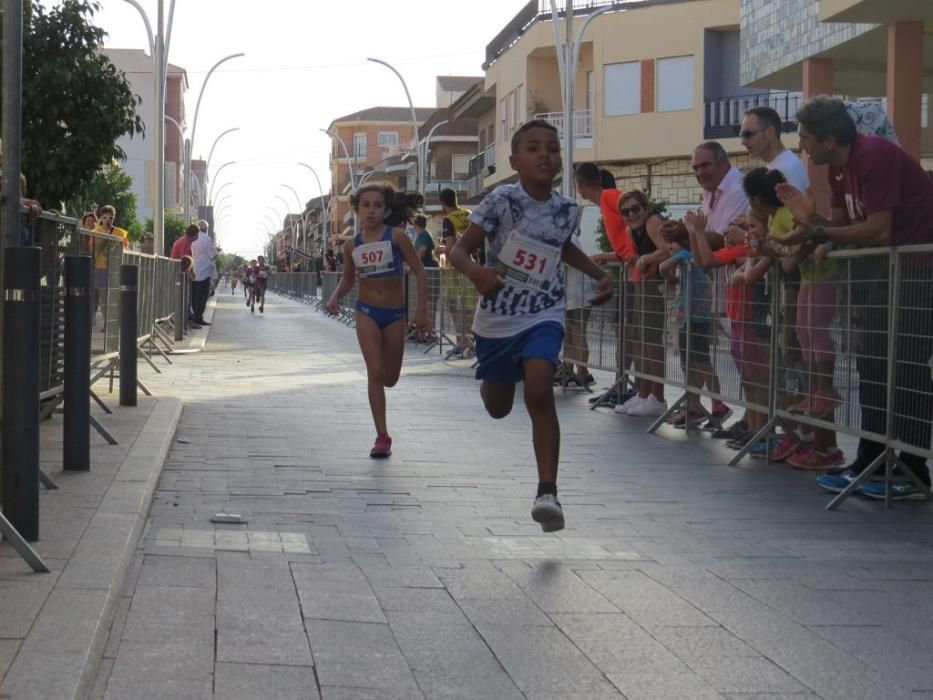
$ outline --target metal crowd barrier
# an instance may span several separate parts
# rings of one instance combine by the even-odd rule
[[[833,509],[866,480],[883,471],[887,482],[895,477],[895,467],[933,497],[914,474],[933,453],[933,245],[830,252],[821,262],[805,260],[799,284],[776,263],[762,279],[740,293],[731,283],[731,268],[701,269],[682,262],[676,283],[655,276],[635,280],[629,268],[616,268],[616,300],[605,306],[586,310],[587,282],[574,270],[568,270],[567,339],[564,350],[564,361],[615,372],[619,385],[627,377],[683,392],[648,429],[654,432],[672,412],[684,409],[690,394],[744,407],[755,435],[729,464],[736,464],[759,439],[767,439],[780,424],[790,436],[793,428],[815,432],[832,449],[836,432],[856,437],[871,463],[854,483],[828,505]]]
[[[123,250],[120,264],[137,265],[139,270],[137,309],[138,331],[137,345],[143,352],[143,356],[156,371],[160,371],[151,360],[152,354],[159,354],[168,364],[172,363],[167,353],[171,351],[174,343],[174,327],[176,322],[184,323],[184,319],[176,319],[177,291],[176,281],[180,271],[179,261],[161,256],[146,254],[135,251]]]

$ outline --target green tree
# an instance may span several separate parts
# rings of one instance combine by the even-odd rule
[[[28,195],[35,197],[48,207],[57,207],[79,195],[103,165],[126,157],[115,141],[120,135],[142,133],[143,125],[136,113],[139,98],[134,96],[126,79],[100,51],[106,32],[92,24],[93,15],[100,7],[95,0],[66,0],[52,8],[33,2],[24,17],[23,86],[23,171],[27,179]]]
[[[169,256],[174,242],[184,234],[186,226],[183,220],[166,214],[164,221],[164,250],[161,255]],[[154,228],[153,220],[150,218],[146,220],[145,227],[146,232],[152,232]]]
[[[116,225],[128,230],[131,240],[138,241],[142,235],[142,228],[137,219],[137,205],[136,198],[132,191],[132,179],[120,169],[116,163],[112,162],[94,174],[90,182],[73,201],[68,208],[79,217],[83,212],[93,210],[102,205],[111,204],[118,211]]]

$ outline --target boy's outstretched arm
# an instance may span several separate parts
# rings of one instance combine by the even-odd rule
[[[587,303],[593,305],[600,305],[611,299],[613,292],[613,285],[612,280],[604,269],[599,266],[576,245],[569,238],[562,247],[561,256],[563,262],[596,280],[597,284],[594,295]]]
[[[499,277],[495,268],[481,266],[471,258],[471,253],[485,244],[486,233],[479,225],[472,223],[460,238],[452,250],[448,252],[448,258],[451,265],[469,279],[474,285],[479,293],[484,296],[492,296],[505,285]]]

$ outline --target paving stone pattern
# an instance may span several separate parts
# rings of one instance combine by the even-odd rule
[[[933,698],[933,521],[928,504],[899,504],[892,510],[854,498],[831,514],[811,475],[757,462],[730,469],[722,445],[665,428],[656,436],[646,435],[647,421],[587,409],[585,394],[560,395],[563,448],[560,485],[568,526],[561,534],[544,535],[528,516],[536,481],[531,454],[529,421],[521,406],[502,422],[485,417],[468,362],[446,363],[409,346],[403,378],[388,394],[394,455],[381,462],[366,457],[374,435],[366,399],[365,376],[353,331],[302,305],[270,295],[265,315],[252,314],[222,289],[205,352],[182,358],[164,376],[145,375],[156,391],[181,395],[187,402],[105,650],[94,698],[369,698],[702,699]],[[247,525],[211,525],[209,518],[219,512],[243,514]],[[11,655],[11,645],[0,639],[0,665]]]

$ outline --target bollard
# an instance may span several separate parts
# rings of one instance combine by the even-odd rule
[[[185,272],[181,268],[179,264],[175,273],[175,316],[174,339],[177,342],[183,340],[187,319],[186,280]]]
[[[121,406],[137,406],[137,348],[136,344],[138,336],[137,327],[138,266],[123,264],[120,269],[121,292],[120,297],[120,348],[119,352],[120,370],[120,385],[119,390]]]
[[[65,274],[64,385],[63,470],[86,471],[90,469],[90,386],[91,330],[92,321],[90,297],[91,289],[91,259],[88,255],[66,256],[64,270]]]
[[[41,247],[7,247],[4,254],[3,379],[2,469],[2,509],[4,515],[26,541],[36,541],[39,537],[39,407],[40,307],[39,292]]]

